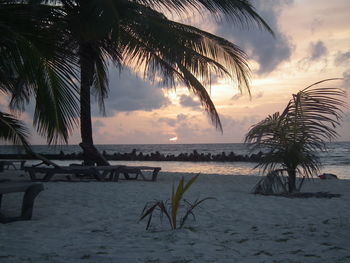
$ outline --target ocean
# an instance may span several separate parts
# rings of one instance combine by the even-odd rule
[[[107,152],[108,154],[119,153],[130,153],[135,149],[137,153],[141,152],[145,154],[155,153],[157,151],[165,155],[171,154],[176,155],[183,153],[191,153],[195,150],[199,153],[205,153],[218,154],[224,152],[229,155],[230,151],[240,155],[250,154],[247,145],[240,143],[231,143],[229,144],[131,144],[125,145],[121,144],[95,145],[99,150]],[[162,167],[162,171],[171,172],[186,172],[208,174],[241,175],[260,175],[259,170],[253,168],[257,163],[245,162],[176,162],[136,161],[110,161],[111,164],[141,165],[154,166],[158,166]],[[332,173],[336,174],[339,178],[350,179],[350,142],[333,142],[327,144],[327,151],[319,153],[323,166],[321,172]],[[57,146],[33,145],[33,150],[38,153],[48,153],[57,154],[62,150],[65,154],[82,152],[78,145],[61,145]],[[0,154],[9,153],[20,153],[24,151],[21,148],[9,145],[0,145]],[[76,159],[75,161],[57,161],[58,164],[67,165],[73,162],[77,163]],[[28,161],[29,165],[37,161]]]

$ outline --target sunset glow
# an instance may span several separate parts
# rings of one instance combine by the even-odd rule
[[[188,21],[178,21],[188,23],[227,39],[237,45],[247,53],[249,65],[252,71],[250,81],[251,97],[245,89],[241,95],[237,86],[218,76],[213,76],[210,87],[206,87],[220,117],[223,128],[223,134],[215,128],[196,95],[186,89],[182,83],[177,83],[176,89],[171,89],[161,83],[145,81],[127,69],[119,72],[115,69],[109,71],[109,93],[105,103],[106,117],[99,112],[98,101],[92,96],[92,114],[94,140],[95,144],[164,143],[179,143],[178,137],[182,143],[224,143],[241,142],[250,127],[267,116],[283,109],[292,95],[307,86],[321,80],[331,78],[344,78],[344,81],[335,81],[329,84],[349,90],[350,84],[350,25],[349,20],[350,0],[311,0],[307,1],[293,0],[280,0],[276,1],[256,0],[254,4],[257,13],[261,14],[274,31],[275,38],[267,32],[254,29],[249,30],[209,20],[203,21],[200,15],[189,16]],[[31,144],[45,144],[46,140],[38,135],[33,127],[34,106],[29,106],[22,117],[32,130]],[[350,141],[350,113],[347,108],[341,127],[337,129],[341,141]],[[81,142],[78,125],[69,140],[69,144],[77,144]],[[0,104],[2,110],[6,109],[9,100],[2,98]],[[350,96],[346,100],[350,106]],[[156,76],[157,81],[161,76]]]

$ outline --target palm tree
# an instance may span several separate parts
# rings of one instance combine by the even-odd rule
[[[285,170],[288,175],[288,186],[287,191],[290,193],[297,191],[296,182],[297,174],[303,175],[309,178],[318,173],[321,165],[317,152],[326,150],[325,142],[332,140],[337,137],[337,133],[334,129],[339,126],[342,118],[342,109],[346,104],[343,99],[345,92],[339,88],[317,87],[315,86],[321,83],[338,79],[326,79],[313,84],[293,95],[287,106],[281,114],[277,112],[251,127],[245,138],[245,142],[252,143],[252,149],[267,151],[264,155],[264,157],[257,166],[261,168],[269,173],[276,171]]]
[[[216,127],[222,131],[222,128],[218,114],[205,87],[210,81],[212,74],[228,77],[236,82],[241,90],[245,89],[249,90],[249,68],[247,64],[245,53],[232,43],[224,39],[194,27],[169,20],[162,12],[166,11],[181,16],[195,10],[206,11],[219,20],[226,17],[234,24],[247,25],[255,24],[260,27],[272,32],[268,25],[256,12],[248,0],[168,0],[164,1],[144,0],[59,0],[55,1],[43,1],[49,4],[53,2],[62,9],[67,27],[64,31],[64,37],[70,40],[72,46],[76,46],[76,53],[79,58],[80,78],[80,119],[82,143],[84,154],[85,163],[108,164],[98,153],[93,144],[90,102],[91,89],[96,92],[100,102],[101,109],[103,109],[103,101],[108,93],[107,64],[111,61],[120,69],[127,67],[144,72],[144,77],[152,80],[156,77],[160,76],[164,84],[170,87],[175,87],[177,83],[183,83],[195,94],[199,97],[202,104]]]
[[[56,7],[20,3],[23,1],[8,1],[0,0],[0,92],[6,95],[10,98],[9,106],[12,111],[22,111],[32,96],[36,100],[34,116],[34,123],[39,133],[47,138],[48,143],[67,142],[69,135],[77,124],[77,119],[79,115],[78,98],[78,89],[72,80],[77,74],[75,68],[78,60],[71,50],[71,46],[62,36],[62,11]],[[23,123],[17,121],[10,115],[2,113],[2,127],[7,128],[12,125],[11,132],[19,132],[16,136],[12,133],[12,138],[17,142],[26,138],[27,130],[23,128]],[[4,130],[4,138],[8,138],[9,132]],[[23,140],[23,144],[28,144],[28,140]]]

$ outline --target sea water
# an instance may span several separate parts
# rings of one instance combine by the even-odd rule
[[[250,154],[249,148],[246,144],[238,143],[232,143],[230,144],[131,144],[125,145],[121,144],[95,145],[101,152],[104,151],[109,154],[118,153],[131,153],[134,149],[137,153],[149,154],[157,151],[161,154],[168,155],[177,155],[181,153],[191,153],[195,150],[200,154],[220,154],[224,152],[227,154],[233,152],[238,155],[243,155]],[[164,161],[160,162],[152,161],[110,161],[111,164],[139,165],[156,166],[160,166],[162,171],[171,172],[184,172],[208,174],[241,175],[260,175],[259,169],[254,169],[257,163],[245,162],[182,162]],[[350,179],[350,142],[333,142],[327,144],[327,151],[318,153],[323,165],[321,172],[332,173],[336,174],[339,178]],[[73,153],[77,153],[81,152],[81,148],[77,145],[63,145],[57,146],[36,145],[32,146],[34,152],[46,154],[46,153],[57,154],[62,151],[66,154]],[[7,145],[2,145],[0,148],[0,154],[9,153],[20,153],[24,151],[19,147]],[[57,161],[58,164],[67,165],[76,161]],[[28,164],[29,165],[36,161],[29,161]]]

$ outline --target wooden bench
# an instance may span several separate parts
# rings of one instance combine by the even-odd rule
[[[21,216],[15,217],[5,217],[0,212],[0,223],[6,223],[21,220],[29,220],[32,218],[32,214],[34,202],[34,200],[39,193],[44,189],[42,184],[31,183],[15,182],[0,182],[0,210],[1,208],[2,195],[10,193],[24,192],[21,211]]]
[[[118,181],[121,173],[123,174],[126,180],[137,180],[140,175],[142,179],[146,181],[156,181],[157,179],[158,174],[161,169],[160,167],[139,166],[123,166],[118,169],[115,170],[113,174],[112,180]],[[146,176],[141,172],[144,171],[152,171],[152,175],[151,178],[146,178]],[[133,176],[130,174],[134,174]]]

